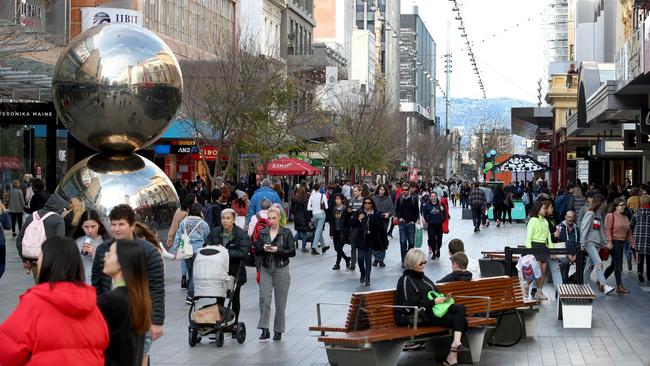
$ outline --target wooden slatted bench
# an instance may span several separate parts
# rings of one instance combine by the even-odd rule
[[[596,296],[591,287],[587,285],[571,284],[562,284],[557,287],[558,294],[557,309],[557,316],[559,320],[563,320],[563,328],[591,328],[592,316],[592,303]]]
[[[321,333],[317,340],[324,342],[330,365],[395,365],[406,341],[430,339],[450,334],[451,330],[441,327],[423,327],[416,324],[412,327],[397,327],[394,318],[395,290],[388,290],[353,293],[351,302],[348,306],[348,313],[345,326],[322,326],[320,308],[317,303],[319,325],[309,329]],[[456,282],[436,285],[442,293],[452,294],[458,304],[466,305],[469,329],[466,335],[472,354],[472,360],[477,362],[480,358],[486,326],[496,324],[496,319],[490,317],[492,313],[533,305],[523,300],[518,279],[503,276],[464,282]],[[340,333],[332,335],[324,335],[328,332]]]

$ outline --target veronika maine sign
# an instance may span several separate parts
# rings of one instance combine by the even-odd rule
[[[0,120],[4,126],[4,124],[41,124],[43,125],[56,124],[56,112],[53,103],[48,102],[46,103],[0,103]]]
[[[82,28],[82,32],[95,26],[103,24],[120,23],[130,23],[135,25],[142,26],[143,13],[140,11],[129,9],[117,8],[95,7],[81,7],[82,19],[81,24]]]

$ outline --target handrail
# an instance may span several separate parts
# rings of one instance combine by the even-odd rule
[[[317,321],[318,327],[322,327],[321,309],[321,305],[345,306],[347,306],[352,305],[348,303],[336,303],[326,302],[316,303],[317,311]],[[321,336],[325,336],[325,331],[321,330]]]
[[[452,293],[452,298],[472,298],[483,299],[487,299],[487,307],[486,318],[489,318],[491,306],[491,297],[487,296],[473,296],[467,295],[455,296],[454,297]]]

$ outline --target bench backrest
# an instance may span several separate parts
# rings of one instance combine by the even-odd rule
[[[454,296],[490,296],[490,312],[496,312],[525,306],[518,278],[514,277],[501,276],[499,277],[484,278],[471,281],[463,281],[440,284],[436,285],[442,293]],[[395,305],[396,289],[385,290],[357,293],[353,294],[353,299],[358,299],[356,311],[359,317],[357,330],[395,327],[394,309],[383,305]],[[456,297],[456,303],[465,305],[468,315],[486,314],[486,299],[480,299]],[[348,324],[354,321],[355,314],[348,313]],[[362,311],[358,311],[360,305]]]

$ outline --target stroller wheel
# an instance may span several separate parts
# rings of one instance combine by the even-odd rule
[[[224,342],[224,337],[223,330],[218,330],[215,332],[216,340],[216,346],[219,348],[223,346]]]
[[[238,343],[241,344],[245,343],[246,337],[246,327],[244,323],[241,322],[237,324],[235,331],[236,338]]]
[[[200,342],[201,337],[198,337],[198,332],[197,330],[190,327],[188,334],[189,332],[188,340],[190,347],[194,347],[198,342]]]

